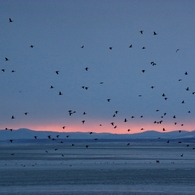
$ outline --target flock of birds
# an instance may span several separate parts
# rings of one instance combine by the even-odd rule
[[[58,139],[59,140],[61,141],[59,143],[63,144],[64,142],[65,141],[59,139],[60,138],[60,134],[55,137],[50,136],[52,135],[48,135],[47,138],[52,141],[54,141],[58,143]],[[154,124],[158,124],[162,125],[164,121],[162,120],[166,117],[167,113],[165,111],[160,117],[160,119],[158,120],[153,121]],[[75,110],[68,110],[68,115],[71,116],[77,113]],[[117,123],[116,125],[115,121],[111,121],[110,124],[115,130],[117,127]],[[117,110],[113,112],[112,117],[115,118],[119,112],[118,110]],[[167,95],[164,93],[162,93],[162,98],[167,101],[168,99]],[[90,67],[85,67],[84,66],[83,71],[89,72],[90,71]],[[152,61],[150,62],[151,66],[157,66],[157,62]],[[13,115],[9,117],[12,120],[17,120],[17,116]],[[86,90],[90,89],[88,88],[90,87],[84,85],[80,87],[85,90]],[[59,75],[60,74],[60,70],[56,70],[53,74]],[[188,71],[183,72],[184,77],[189,75]],[[13,131],[13,129],[11,128],[5,127],[5,130],[9,131]],[[59,91],[57,95],[62,96],[63,95],[63,91]],[[124,118],[123,123],[127,123],[129,119],[128,118]],[[108,103],[112,101],[112,99],[108,97],[105,101],[109,102]],[[6,74],[6,69],[2,67],[1,71]],[[139,34],[143,35],[145,31],[141,30],[140,30]],[[139,71],[143,73],[143,75],[146,71],[146,69],[143,69]],[[157,32],[153,31],[153,35],[156,36],[159,34]],[[176,120],[177,116],[173,114],[172,119]],[[7,62],[9,61],[9,57],[7,56],[6,55],[5,60]],[[29,115],[29,112],[25,111],[24,114],[25,116]],[[133,48],[133,44],[129,44],[129,49]],[[55,87],[54,85],[50,85],[50,89],[54,89]],[[185,89],[186,91],[190,91],[190,87],[186,87]],[[86,120],[85,119],[80,122],[85,125]],[[66,125],[65,125],[61,127],[64,131],[66,129]],[[164,132],[166,131],[166,127],[162,127],[162,131]],[[37,140],[39,136],[35,135],[34,134],[34,139]],[[85,45],[83,45],[79,47],[82,49],[85,49]],[[88,113],[85,111],[83,111],[82,115],[86,115]],[[126,129],[127,133],[131,131],[131,128]],[[114,50],[113,49],[112,45],[107,49],[112,50]],[[185,104],[185,100],[181,100],[181,104]],[[14,142],[14,139],[10,139],[9,142],[12,143]],[[10,23],[14,22],[10,17],[9,19]],[[28,46],[32,49],[34,48],[34,45],[32,45]],[[146,128],[142,127],[140,129],[141,131],[146,130],[144,129]],[[176,53],[180,51],[179,50],[178,47],[175,51]],[[104,80],[98,83],[100,84],[104,84]],[[174,125],[177,125],[178,123],[177,121],[174,121]],[[152,84],[151,89],[153,89],[156,87]],[[132,119],[136,117],[138,117],[133,115],[130,118]],[[188,110],[187,113],[190,114],[192,110]],[[180,77],[178,80],[180,83],[182,80]],[[192,91],[192,95],[195,95],[195,91]],[[11,70],[12,73],[16,72],[16,70]],[[89,144],[88,144],[84,147],[89,148]],[[157,109],[154,111],[158,112],[161,110]],[[92,131],[88,133],[90,134],[90,135],[94,133]],[[170,140],[167,140],[166,143],[170,143]],[[189,143],[188,145],[187,143],[186,147],[190,147]],[[137,96],[142,97],[141,93]],[[181,130],[178,130],[178,133],[181,133]],[[95,138],[93,139],[96,141],[99,139]],[[130,143],[127,143],[127,146],[130,146]],[[146,49],[145,45],[142,49]],[[180,144],[183,142],[179,141],[178,143]],[[72,146],[75,146],[74,142],[73,144],[72,142]],[[55,148],[55,152],[59,149]],[[141,115],[140,118],[141,118],[145,117]],[[184,126],[184,123],[182,123],[181,126]],[[67,135],[66,138],[69,138],[69,135]],[[45,150],[46,154],[47,153],[49,151]],[[100,127],[103,124],[99,124]],[[181,154],[181,157],[183,157],[183,154]],[[195,150],[195,148],[192,149]],[[156,162],[159,163],[159,161]],[[13,155],[15,154],[10,154]]]

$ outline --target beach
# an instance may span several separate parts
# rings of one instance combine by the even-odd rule
[[[187,148],[188,143],[184,143],[180,144],[176,143],[168,143],[157,142],[153,143],[147,142],[134,142],[129,144],[125,142],[99,142],[89,143],[79,141],[72,146],[69,142],[65,143],[56,143],[52,144],[38,143],[26,143],[16,144],[0,143],[0,194],[4,195],[8,195],[55,194],[81,195],[96,194],[113,194],[122,195],[126,194],[139,195],[157,195],[195,194],[195,150],[193,150],[195,144],[190,143]],[[88,149],[86,146],[88,143]]]

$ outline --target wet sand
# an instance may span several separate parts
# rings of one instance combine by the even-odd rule
[[[127,194],[138,195],[183,194],[194,194],[195,190],[195,150],[193,150],[194,144],[190,144],[189,148],[184,144],[180,145],[176,143],[172,144],[160,143],[133,143],[128,146],[125,142],[109,143],[90,143],[89,148],[85,147],[87,143],[75,143],[74,147],[69,143],[57,144],[0,144],[0,194],[4,195],[45,194],[66,194],[70,195],[107,194],[116,194],[120,195]],[[157,159],[160,163],[155,163]]]

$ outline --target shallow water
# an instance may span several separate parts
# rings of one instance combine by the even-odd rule
[[[8,195],[55,194],[59,195],[62,194],[73,195],[114,194],[122,195],[126,194],[139,195],[166,195],[174,195],[195,194],[195,151],[192,144],[188,148],[184,143],[183,145],[173,144],[159,144],[141,143],[132,145],[127,147],[125,143],[101,143],[91,144],[89,148],[85,148],[85,143],[78,143],[76,147],[71,147],[70,144],[57,144],[53,145],[35,144],[23,144],[9,145],[11,144],[0,145],[0,194],[4,195]],[[156,163],[157,159],[161,163]]]

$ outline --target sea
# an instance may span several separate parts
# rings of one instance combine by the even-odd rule
[[[50,143],[40,142],[21,142],[16,143],[0,142],[0,194],[3,195],[195,195],[195,143],[160,142],[138,141],[104,141],[88,142],[87,140],[81,141],[69,140],[69,142],[54,142]]]

